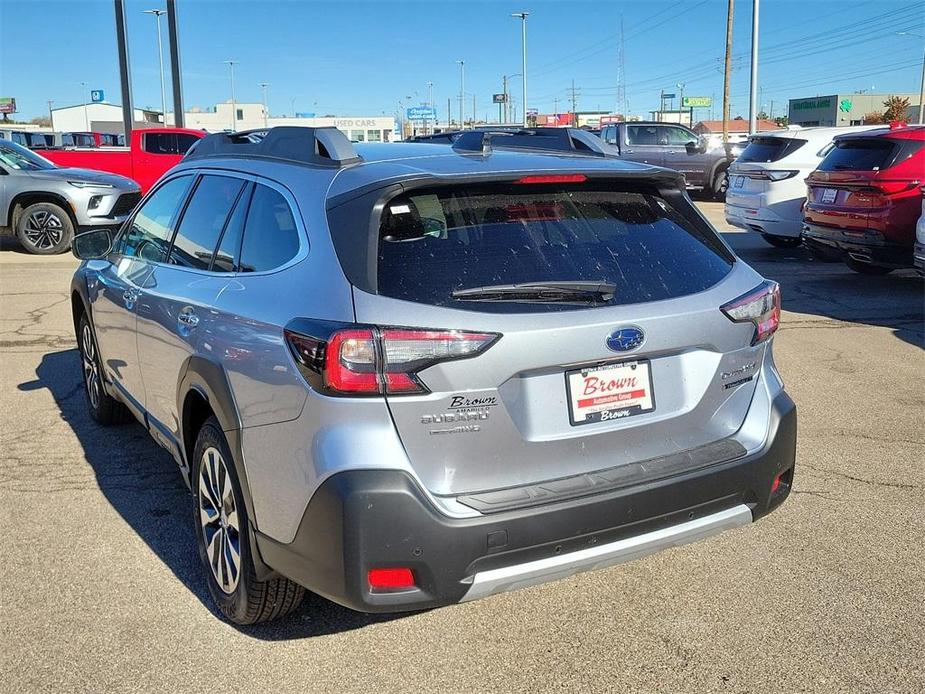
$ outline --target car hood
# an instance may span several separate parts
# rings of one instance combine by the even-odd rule
[[[28,174],[33,178],[44,180],[54,180],[79,181],[105,184],[124,191],[133,191],[139,189],[139,185],[134,181],[126,177],[102,171],[79,168],[65,167],[38,171],[32,171]]]

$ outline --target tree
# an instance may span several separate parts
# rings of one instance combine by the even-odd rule
[[[769,114],[763,111],[759,111],[757,114],[757,119],[762,120],[768,120],[769,118]]]
[[[877,112],[871,112],[863,115],[863,124],[880,124],[886,122],[884,114]]]
[[[885,110],[883,116],[884,122],[904,120],[906,112],[910,104],[910,99],[906,97],[890,96],[883,103]]]
[[[776,124],[780,127],[787,127],[789,124],[789,116],[779,116],[774,119]]]
[[[36,125],[43,127],[51,127],[52,124],[49,118],[45,116],[35,117],[35,118],[31,119],[30,123]]]

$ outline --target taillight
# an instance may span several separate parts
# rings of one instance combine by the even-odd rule
[[[756,327],[751,344],[756,345],[770,338],[777,329],[780,321],[780,292],[778,283],[767,280],[753,290],[722,306],[721,311],[732,321],[737,323],[750,322]]]
[[[312,385],[335,394],[373,395],[427,393],[428,389],[418,379],[417,373],[440,362],[472,357],[486,350],[501,336],[495,333],[482,333],[453,330],[434,330],[407,328],[364,327],[331,330],[325,337],[309,336],[293,330],[285,330],[286,339],[302,373]]]
[[[515,182],[518,184],[545,184],[568,183],[578,183],[585,182],[588,178],[583,174],[555,174],[553,175],[531,175],[522,177]]]
[[[753,179],[761,179],[775,181],[779,181],[794,177],[800,172],[797,170],[782,170],[760,169],[749,170],[735,171],[737,173]]]

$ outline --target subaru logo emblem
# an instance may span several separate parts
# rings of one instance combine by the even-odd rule
[[[616,330],[609,335],[606,340],[606,346],[611,350],[617,352],[625,352],[633,350],[637,348],[643,344],[645,337],[644,332],[639,328],[634,326],[621,328]]]

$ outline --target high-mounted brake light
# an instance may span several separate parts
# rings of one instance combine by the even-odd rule
[[[417,376],[418,372],[441,362],[475,356],[489,347],[501,336],[495,333],[482,333],[452,330],[432,330],[408,328],[390,328],[363,327],[333,330],[325,338],[313,337],[289,330],[285,332],[287,341],[301,371],[310,383],[334,394],[376,395],[385,394],[408,394],[429,392]]]
[[[720,310],[732,321],[737,323],[750,322],[756,327],[751,344],[756,345],[770,338],[779,326],[781,305],[779,285],[775,282],[765,281],[753,290],[722,306]]]
[[[517,184],[545,184],[568,183],[578,183],[585,182],[588,178],[583,174],[559,174],[557,175],[533,175],[525,176],[516,181]]]

